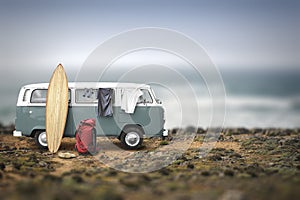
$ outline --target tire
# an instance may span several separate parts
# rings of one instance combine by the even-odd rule
[[[45,130],[40,130],[42,131],[36,131],[35,134],[34,139],[35,137],[35,141],[38,147],[42,149],[47,149],[48,147],[46,139],[46,134]]]
[[[144,135],[143,129],[136,125],[134,126],[129,126],[124,128],[124,130],[123,130],[120,138],[121,142],[125,149],[131,150],[135,150],[139,148],[143,142],[143,133]]]
[[[168,136],[161,136],[162,141],[163,140],[167,140]]]

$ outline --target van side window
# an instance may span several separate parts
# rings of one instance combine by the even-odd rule
[[[153,100],[151,96],[149,91],[145,89],[140,90],[143,92],[143,95],[140,96],[138,102],[136,103],[153,103]]]
[[[33,103],[46,103],[47,91],[46,89],[37,89],[32,92],[30,102]]]
[[[88,103],[95,102],[96,104],[97,100],[97,94],[98,90],[96,89],[89,89],[85,88],[87,89],[77,89],[75,92],[75,97],[76,103]]]
[[[47,93],[47,89],[37,89],[33,91],[31,95],[30,102],[33,103],[46,103]],[[68,102],[70,102],[71,97],[71,93],[69,88],[68,93]]]

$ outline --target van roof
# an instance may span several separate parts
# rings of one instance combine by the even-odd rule
[[[150,86],[146,84],[131,83],[119,82],[69,82],[68,85],[69,88],[150,88]],[[31,84],[23,86],[25,88],[36,88],[47,89],[49,84],[50,83],[34,83],[36,84]]]

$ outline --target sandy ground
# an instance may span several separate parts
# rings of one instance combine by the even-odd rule
[[[218,142],[214,143],[212,148],[206,156],[201,149],[207,138],[205,132],[201,131],[193,137],[180,137],[181,132],[175,132],[166,142],[159,139],[145,139],[143,147],[136,151],[127,151],[122,149],[117,139],[104,140],[98,137],[98,143],[101,148],[100,152],[94,156],[90,155],[86,156],[80,155],[74,150],[75,138],[64,138],[59,152],[68,152],[76,154],[76,158],[68,159],[59,158],[57,154],[52,154],[45,150],[38,149],[33,138],[21,137],[14,137],[9,134],[0,134],[0,199],[64,199],[68,198],[77,199],[149,199],[157,198],[172,199],[300,199],[299,185],[300,181],[300,135],[299,130],[271,129],[257,129],[253,130],[239,129],[227,129],[222,132]],[[136,173],[124,172],[124,169],[131,172],[146,171],[151,167],[156,167],[155,171],[144,173]],[[157,164],[165,165],[165,161],[169,164],[165,168],[157,167]]]

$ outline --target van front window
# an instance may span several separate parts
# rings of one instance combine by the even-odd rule
[[[136,103],[153,103],[153,100],[151,96],[149,91],[147,89],[143,89],[141,90],[143,93],[144,94],[140,96],[138,102]]]

